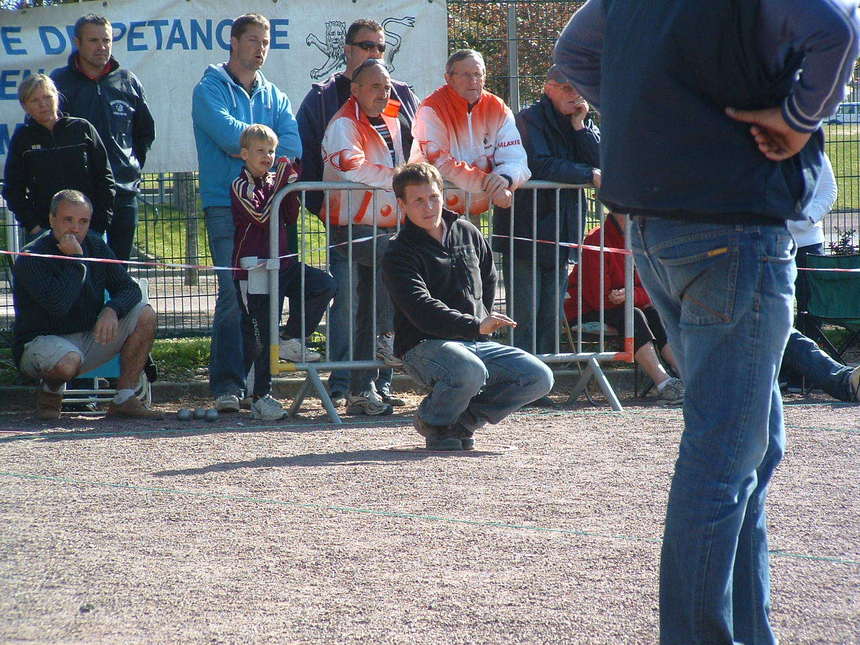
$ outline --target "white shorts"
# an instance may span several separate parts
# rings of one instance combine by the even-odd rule
[[[78,353],[83,361],[79,372],[83,374],[104,364],[118,354],[128,338],[134,331],[143,308],[149,306],[145,301],[135,306],[126,316],[118,320],[118,328],[117,335],[111,343],[101,344],[96,341],[92,331],[82,332],[64,335],[47,335],[39,336],[25,344],[20,363],[21,372],[35,379],[39,379],[41,375],[52,370],[63,357],[72,352]]]

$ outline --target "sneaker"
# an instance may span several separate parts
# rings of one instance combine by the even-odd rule
[[[425,442],[426,448],[431,450],[454,451],[463,449],[463,445],[461,439],[457,437],[450,427],[434,425],[428,423],[422,419],[416,414],[413,420],[413,425],[418,433],[425,438]]]
[[[132,395],[131,397],[119,405],[113,401],[108,405],[107,416],[114,416],[127,418],[148,419],[164,419],[163,414],[159,412],[146,407],[140,399]]]
[[[685,394],[685,389],[681,380],[671,376],[666,382],[662,390],[659,391],[658,398],[662,401],[664,405],[678,405],[683,403]]]
[[[240,402],[238,396],[231,394],[223,394],[225,395],[218,396],[215,401],[215,409],[219,412],[238,412],[240,408]]]
[[[860,401],[860,366],[853,369],[849,376],[849,386],[851,391],[852,397],[850,400],[856,401]]]
[[[347,394],[344,392],[339,390],[331,391],[329,395],[333,406],[337,407],[346,403],[347,398]]]
[[[391,414],[393,410],[392,406],[383,402],[375,391],[367,391],[356,395],[348,395],[346,413],[350,415],[357,415],[361,414],[370,416],[385,415]]]
[[[388,388],[384,388],[377,391],[379,397],[382,402],[392,406],[402,406],[406,405],[406,401],[402,399],[391,394],[390,390]]]
[[[394,332],[386,332],[381,334],[377,337],[376,348],[376,357],[384,362],[388,367],[402,367],[403,363],[394,353]]]
[[[279,420],[285,417],[287,413],[279,402],[268,394],[254,401],[251,405],[251,415],[253,419],[258,419],[268,421],[274,421]]]
[[[62,393],[49,392],[40,387],[36,396],[36,418],[43,420],[54,420],[60,418],[62,403]]]
[[[460,439],[463,450],[474,450],[474,431],[468,430],[458,422],[451,426],[451,429],[455,436]]]
[[[306,348],[299,338],[291,338],[289,339],[281,339],[279,355],[282,360],[293,362],[316,362],[321,360],[321,353]]]

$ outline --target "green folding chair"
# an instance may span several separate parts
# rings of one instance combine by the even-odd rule
[[[806,271],[810,295],[807,311],[802,313],[809,325],[809,329],[817,335],[819,344],[833,359],[844,363],[843,355],[860,337],[860,272],[846,272],[822,270]],[[860,269],[860,255],[808,255],[806,259],[808,267],[815,269]],[[824,325],[845,329],[847,333],[841,341],[835,343],[824,332]]]

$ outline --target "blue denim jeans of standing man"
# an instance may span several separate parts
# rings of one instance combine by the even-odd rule
[[[132,250],[138,216],[137,205],[137,193],[117,190],[114,202],[112,219],[107,231],[107,244],[113,251],[117,258],[125,260],[129,259]]]
[[[787,342],[782,363],[784,369],[804,379],[807,385],[821,389],[835,398],[846,402],[855,400],[850,384],[850,376],[854,368],[840,363],[834,360],[817,345],[813,340],[802,334],[796,329],[792,329]]]
[[[534,269],[531,258],[526,260],[514,258],[512,277],[509,257],[502,257],[502,271],[506,292],[508,296],[508,315],[517,322],[517,327],[513,329],[513,345],[528,352],[540,354],[556,353],[556,341],[562,328],[563,302],[566,291],[567,275],[566,265],[545,267],[538,264]],[[535,325],[531,324],[533,313],[535,317]],[[535,299],[534,306],[532,300],[533,294]]]
[[[335,279],[337,286],[337,292],[329,310],[328,324],[329,360],[336,361],[349,361],[350,339],[350,320],[352,320],[354,332],[357,301],[357,264],[353,262],[352,294],[350,300],[349,283],[350,264],[344,255],[335,250],[329,253],[329,272]],[[349,393],[350,370],[344,369],[331,370],[328,380],[328,388],[330,393],[338,392],[344,394]],[[375,380],[376,391],[389,391],[394,371],[390,368],[379,369],[379,375]]]
[[[235,288],[233,271],[217,271],[218,291],[213,319],[209,379],[210,391],[214,397],[230,394],[240,397],[244,394],[246,373],[243,367],[243,345],[241,327],[241,316]],[[215,266],[231,266],[234,246],[234,237],[235,227],[230,207],[207,207],[205,211],[205,220],[211,254]]]
[[[335,250],[348,265],[351,248],[351,258],[357,269],[356,273],[353,277],[353,285],[356,290],[353,356],[355,360],[374,360],[376,339],[380,333],[393,330],[393,306],[381,278],[381,261],[394,230],[356,225],[352,227],[352,240],[375,236],[376,249],[374,258],[374,246],[371,240],[346,245],[341,243],[349,241],[349,227],[344,226],[334,227],[331,233],[332,242],[340,245]],[[374,381],[379,377],[379,369],[351,369],[349,393],[356,395],[370,390]],[[375,288],[375,327],[373,301]],[[348,291],[348,278],[343,288]],[[339,282],[338,289],[342,288]]]
[[[753,645],[777,642],[769,624],[770,593],[765,499],[771,477],[785,450],[782,405],[776,378],[791,324],[794,277],[794,243],[784,226],[715,224],[641,216],[633,218],[632,245],[641,280],[661,315],[685,384],[684,427],[668,499],[660,568],[660,643],[676,645],[741,643]]]
[[[431,339],[423,341],[405,353],[403,358],[405,367],[412,376],[431,391],[418,407],[418,416],[430,425],[445,426],[457,424],[470,434],[487,423],[497,423],[513,412],[549,393],[554,383],[552,371],[541,361],[523,350],[490,341],[469,341]]]

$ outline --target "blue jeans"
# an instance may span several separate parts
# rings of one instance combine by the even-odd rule
[[[660,567],[660,642],[664,644],[770,644],[776,641],[769,624],[770,596],[765,500],[770,479],[785,450],[782,406],[776,378],[790,327],[795,270],[792,239],[784,226],[720,225],[650,217],[634,217],[632,245],[641,280],[661,315],[685,384],[684,428],[669,494]]]
[[[337,286],[337,293],[329,309],[328,326],[329,360],[338,361],[349,360],[350,343],[349,339],[350,319],[355,320],[357,297],[357,264],[352,262],[353,274],[352,293],[349,292],[349,282],[350,266],[346,256],[339,252],[333,250],[329,255],[329,271],[335,279]],[[350,370],[346,369],[331,370],[328,380],[329,391],[345,393],[349,392]],[[379,369],[379,375],[375,380],[376,391],[389,391],[394,371],[390,368]]]
[[[835,398],[842,401],[854,401],[849,380],[850,375],[854,368],[834,361],[828,354],[821,350],[814,341],[801,333],[796,329],[792,329],[787,342],[783,358],[783,368],[795,374],[804,378],[814,387],[820,388]]]
[[[407,352],[403,358],[406,369],[418,382],[432,390],[416,410],[419,417],[431,425],[448,426],[457,423],[470,433],[488,423],[497,423],[519,408],[548,394],[554,383],[552,372],[543,362],[520,349],[488,341],[424,340]]]
[[[231,394],[242,397],[245,387],[245,378],[247,373],[244,369],[241,315],[232,271],[217,271],[218,291],[212,325],[211,355],[209,369],[209,381],[211,394],[216,397],[227,394]],[[234,246],[234,237],[235,227],[230,207],[207,207],[205,211],[205,221],[213,263],[218,266],[231,266]]]
[[[513,267],[513,276],[510,275],[510,259],[507,255],[502,262],[502,272],[508,300],[508,315],[517,322],[517,326],[513,331],[513,345],[531,353],[543,354],[554,353],[564,311],[563,306],[567,278],[565,266],[551,267],[538,266],[533,270],[532,260],[514,258]],[[532,316],[534,312],[536,325],[532,326]],[[532,299],[533,293],[535,300],[534,307]]]
[[[111,223],[107,230],[107,241],[108,245],[119,259],[128,260],[131,254],[138,216],[136,200],[138,194],[117,190],[114,202],[113,215]]]
[[[374,359],[376,338],[379,333],[393,330],[393,306],[383,283],[381,273],[381,261],[387,247],[391,230],[377,228],[375,265],[373,245],[370,240],[351,244],[352,258],[356,271],[353,277],[355,317],[353,355],[354,360],[370,360]],[[349,392],[355,395],[371,389],[371,383],[377,380],[380,375],[378,369],[351,369]],[[331,237],[332,243],[342,243],[349,239],[349,227],[342,226],[332,228]],[[374,235],[374,231],[372,226],[352,226],[352,240]],[[341,255],[343,262],[348,265],[349,259],[348,255],[350,246],[342,245],[335,249],[334,254]],[[348,276],[344,282],[343,289],[349,292]],[[376,327],[373,326],[374,311],[373,304],[375,290],[375,311]],[[348,336],[348,323],[344,330]],[[338,284],[339,291],[342,285]]]

